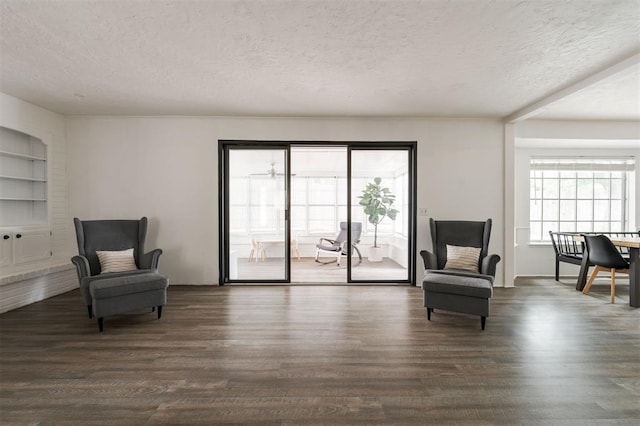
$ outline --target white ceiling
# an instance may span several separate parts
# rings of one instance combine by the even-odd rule
[[[632,0],[443,1],[288,0],[220,1],[53,1],[0,0],[0,91],[60,113],[110,115],[385,116],[503,117],[640,52],[640,1]],[[637,68],[585,89],[551,106],[540,115],[545,118],[640,119],[639,74]]]

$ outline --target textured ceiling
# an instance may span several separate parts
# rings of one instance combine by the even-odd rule
[[[435,1],[295,1],[28,1],[0,1],[0,91],[64,114],[300,116],[416,116],[503,117],[640,51],[640,4],[637,0]],[[579,99],[555,106],[553,118],[583,114],[589,118],[634,118],[628,107],[638,103],[638,72],[616,80],[635,85],[629,90],[611,87],[594,91],[612,102]]]

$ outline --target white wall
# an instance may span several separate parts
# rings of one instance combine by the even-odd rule
[[[32,263],[3,267],[0,273],[0,277],[5,278],[0,285],[0,312],[2,312],[67,291],[78,286],[77,280],[74,275],[69,273],[61,275],[67,268],[58,268],[61,264],[71,268],[70,258],[73,254],[75,243],[71,220],[68,213],[67,182],[66,124],[63,116],[7,95],[0,92],[0,125],[27,133],[49,142],[48,165],[51,169],[49,185],[49,196],[50,210],[49,225],[52,232],[52,246],[53,256],[49,259]],[[44,278],[52,269],[57,273],[55,282],[42,278],[33,280],[35,270],[41,270]],[[32,279],[26,280],[14,278],[19,274],[29,275]],[[6,280],[10,276],[15,277]]]
[[[490,251],[503,256],[503,125],[497,120],[421,119],[349,119],[161,117],[67,117],[69,197],[71,216],[90,219],[150,217],[150,225],[147,248],[163,248],[160,268],[174,284],[216,284],[218,280],[218,239],[217,148],[219,139],[348,141],[362,140],[395,141],[418,141],[418,207],[427,207],[429,216],[418,217],[418,249],[430,248],[427,217],[442,219],[481,220],[491,217],[494,221]],[[502,268],[500,264],[496,285],[503,285]],[[422,275],[422,263],[418,262],[418,278]]]
[[[584,156],[635,156],[638,162],[640,158],[640,125],[636,122],[591,122],[531,120],[516,124],[516,142],[514,171],[515,177],[515,276],[553,276],[555,272],[555,257],[552,245],[536,244],[529,244],[529,161],[532,155]],[[637,163],[635,193],[635,205],[631,209],[635,214],[635,227],[640,226],[640,164]],[[560,275],[577,276],[580,266],[564,263],[560,264]]]

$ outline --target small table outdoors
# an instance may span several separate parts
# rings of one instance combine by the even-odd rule
[[[629,305],[633,307],[640,307],[640,237],[609,237],[613,244],[620,247],[625,247],[629,248],[630,261],[629,274]],[[587,282],[588,270],[589,269],[588,254],[585,247],[583,257],[576,287],[576,290],[582,291]],[[579,235],[576,239],[578,241],[584,241]]]

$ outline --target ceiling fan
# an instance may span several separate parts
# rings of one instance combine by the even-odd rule
[[[277,172],[275,168],[275,163],[273,162],[269,165],[271,166],[267,171],[266,173],[253,173],[249,175],[254,176],[267,176],[273,179],[277,177],[278,176],[283,176],[286,174]],[[295,176],[295,174],[291,174],[291,176]]]

